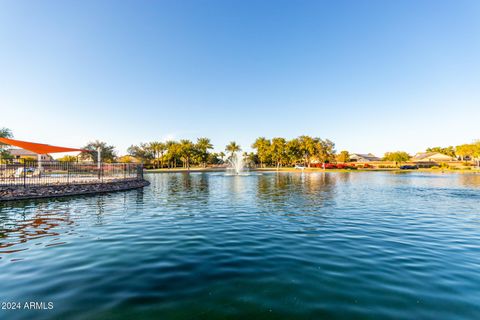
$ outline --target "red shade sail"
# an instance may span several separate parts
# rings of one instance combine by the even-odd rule
[[[38,154],[58,153],[69,152],[81,152],[85,151],[88,152],[88,150],[79,149],[73,148],[69,148],[36,143],[22,141],[5,138],[0,138],[0,143],[18,147],[31,151]]]

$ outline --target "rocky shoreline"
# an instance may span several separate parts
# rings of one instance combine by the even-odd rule
[[[83,195],[105,193],[141,188],[149,185],[149,181],[136,179],[134,180],[128,180],[102,183],[84,184],[55,185],[43,186],[41,185],[37,186],[19,187],[21,186],[9,187],[0,187],[0,202],[30,199],[49,198],[79,195]]]

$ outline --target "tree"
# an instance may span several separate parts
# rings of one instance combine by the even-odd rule
[[[220,154],[218,153],[208,153],[208,157],[207,162],[210,164],[214,164],[214,165],[222,163],[224,161],[220,158]]]
[[[288,141],[286,145],[286,150],[287,160],[290,165],[295,165],[297,162],[302,161],[303,157],[299,141],[299,139],[293,139],[289,141]]]
[[[315,138],[315,155],[319,162],[324,163],[333,161],[335,158],[335,144],[331,141],[327,139],[323,140],[319,138]]]
[[[399,164],[406,161],[410,160],[411,156],[406,152],[401,151],[398,151],[394,152],[389,152],[385,153],[383,160],[387,161],[391,161],[395,162],[395,165]]]
[[[189,140],[180,140],[180,149],[179,149],[182,162],[184,163],[184,167],[188,169],[189,171],[191,159],[193,156],[195,151],[194,146],[194,144]]]
[[[177,167],[177,163],[180,157],[181,150],[180,145],[178,142],[174,141],[168,141],[166,142],[165,143],[167,148],[167,152],[165,156],[168,164],[169,169],[170,168]]]
[[[244,154],[244,158],[247,165],[251,167],[258,163],[259,163],[259,161],[258,157],[255,153],[252,152]]]
[[[220,158],[223,163],[224,161],[225,156],[226,156],[224,152],[223,151],[219,153],[218,154],[218,155]]]
[[[473,159],[476,160],[478,168],[479,166],[480,168],[480,140],[477,140],[473,145]]]
[[[118,158],[118,162],[123,163],[134,163],[138,162],[138,159],[130,155],[125,155]]]
[[[165,152],[167,148],[165,144],[165,143],[155,141],[148,144],[148,147],[151,151],[153,155],[154,161],[158,165],[155,167],[163,167],[163,157]]]
[[[154,157],[150,149],[147,144],[143,143],[139,144],[141,145],[131,145],[127,150],[128,155],[134,157],[142,162],[146,162],[154,158]]]
[[[4,128],[0,128],[0,137],[3,138],[13,138],[13,135],[11,130],[7,128],[3,127]]]
[[[298,138],[299,146],[300,153],[301,153],[305,164],[309,167],[311,166],[312,158],[315,154],[317,150],[316,151],[316,146],[318,142],[318,138],[313,138],[305,135]]]
[[[108,143],[97,140],[93,142],[90,142],[85,146],[81,149],[88,150],[80,153],[80,158],[84,160],[90,160],[97,163],[97,150],[100,149],[101,155],[101,162],[114,162],[116,156],[115,147],[107,144]]]
[[[226,147],[225,149],[228,153],[229,151],[232,157],[235,152],[241,151],[241,147],[234,141],[232,141]]]
[[[350,155],[348,151],[341,151],[338,155],[336,159],[339,162],[345,163],[350,161]]]
[[[209,138],[198,138],[195,147],[197,150],[200,160],[201,161],[204,168],[206,167],[208,161],[209,155],[209,154],[208,150],[213,149],[213,146]]]
[[[274,162],[277,169],[278,170],[281,165],[285,162],[287,161],[286,146],[286,140],[283,138],[273,138],[271,144],[270,151],[271,157]]]
[[[267,163],[269,159],[271,143],[270,140],[267,139],[263,137],[258,137],[252,145],[252,148],[257,150],[257,156],[261,167],[264,167],[265,163]]]
[[[2,144],[0,142],[0,162],[1,164],[1,159],[9,159],[13,157],[10,154],[5,148],[8,145]],[[0,128],[0,138],[13,138],[13,135],[11,130],[7,128]]]
[[[468,156],[468,158],[472,158],[475,152],[475,145],[473,144],[464,144],[456,147],[456,153],[461,159],[463,162]]]
[[[66,155],[65,156],[57,159],[56,160],[60,162],[68,162],[70,163],[77,162],[77,158],[76,156]]]
[[[453,146],[450,146],[445,148],[439,147],[435,147],[429,148],[425,151],[428,152],[434,152],[444,154],[451,157],[456,157],[456,155],[455,150]]]

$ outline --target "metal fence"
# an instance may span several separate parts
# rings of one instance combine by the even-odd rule
[[[126,180],[136,180],[143,179],[143,165],[139,164],[123,163],[78,163],[51,161],[29,161],[22,163],[4,164],[0,164],[0,186],[21,186],[26,187],[40,185],[60,185],[98,183],[102,183]]]

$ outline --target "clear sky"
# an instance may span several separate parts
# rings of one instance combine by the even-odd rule
[[[304,134],[332,139],[340,150],[382,154],[386,151],[403,150],[413,153],[434,145],[456,145],[480,138],[480,0],[327,1],[242,0],[102,1],[0,1],[0,127],[11,127],[17,139],[76,147],[98,138],[116,146],[121,155],[129,145],[155,140],[210,137],[218,150],[234,139],[246,150],[257,136],[291,138]]]

